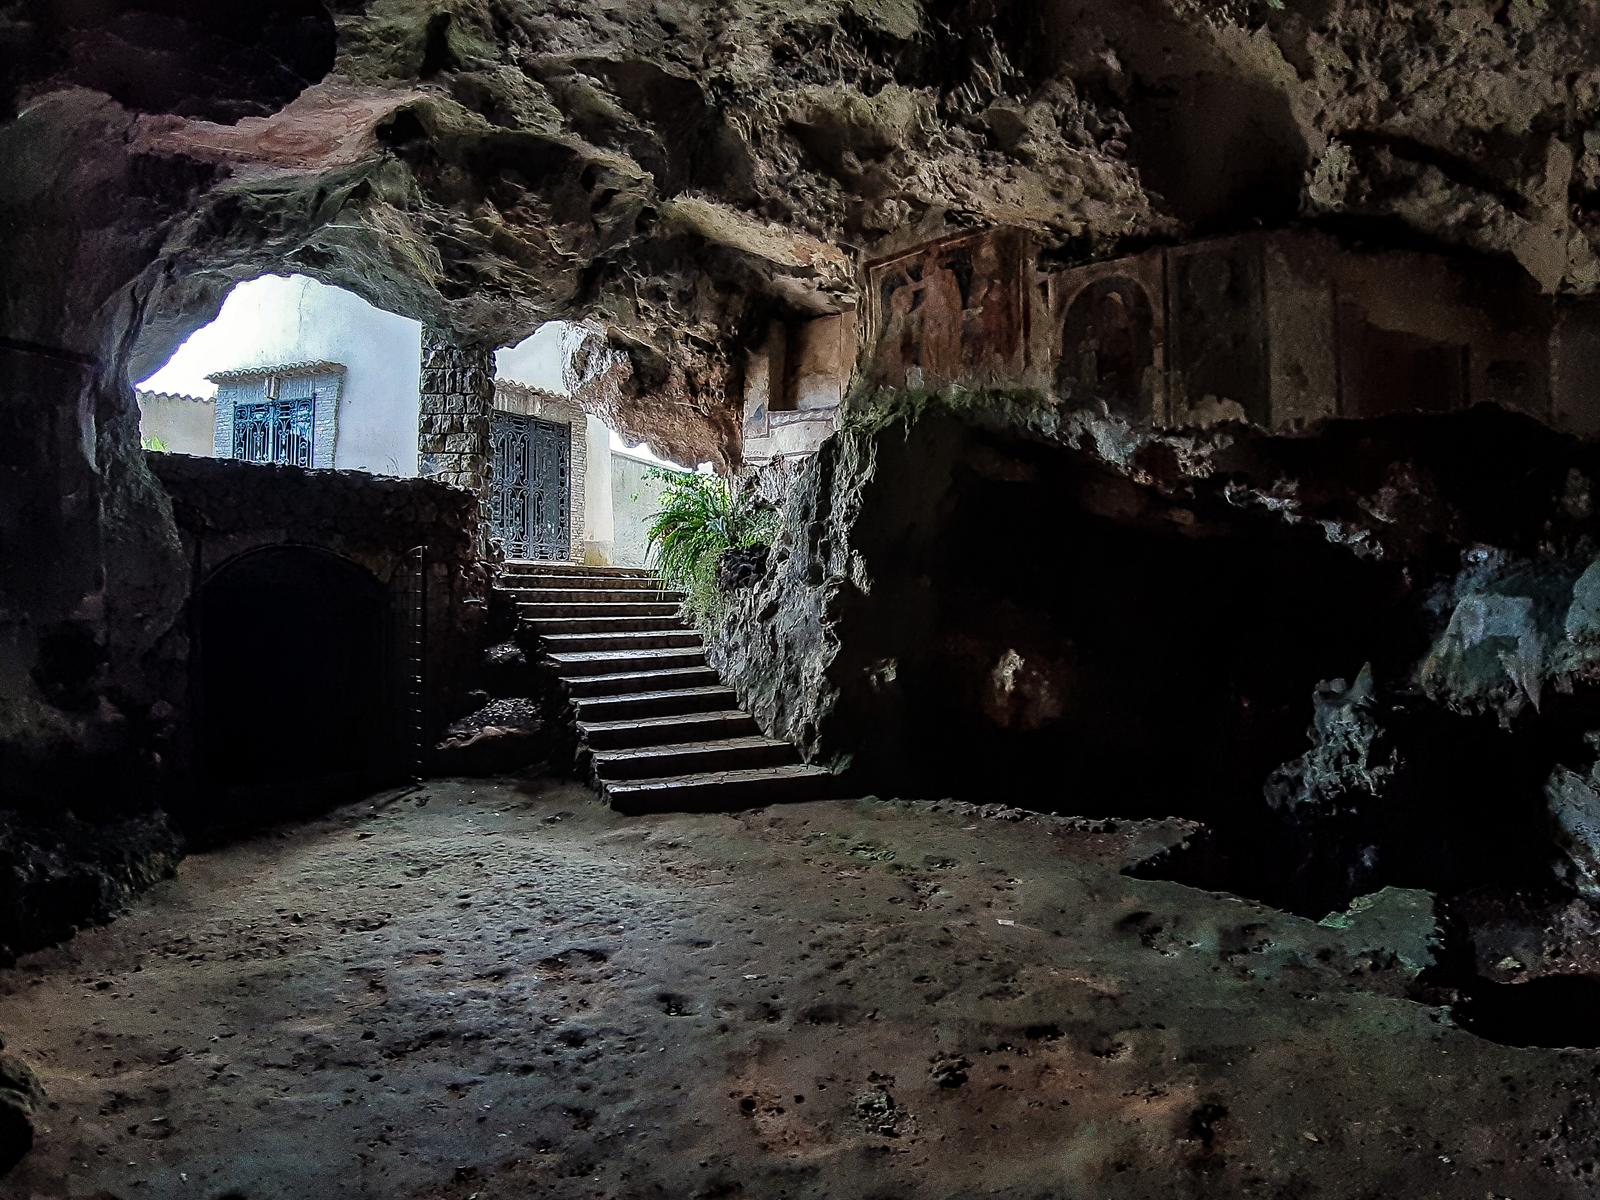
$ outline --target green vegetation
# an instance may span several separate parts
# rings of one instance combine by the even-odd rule
[[[776,511],[762,499],[731,486],[727,480],[715,475],[669,471],[654,467],[646,477],[663,483],[659,508],[652,517],[647,535],[650,559],[668,585],[685,591],[690,614],[698,624],[721,615],[724,602],[717,584],[717,567],[724,550],[772,541],[778,524]]]
[[[154,435],[147,435],[142,438],[141,444],[143,449],[147,451],[168,452],[170,447],[160,438]]]

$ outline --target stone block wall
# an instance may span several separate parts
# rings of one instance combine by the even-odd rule
[[[490,416],[494,399],[494,348],[487,345],[460,345],[446,332],[425,325],[422,335],[422,359],[419,386],[419,474],[467,490],[480,498],[480,509],[487,495],[490,472]]]
[[[480,502],[467,491],[430,480],[387,478],[354,471],[311,470],[169,454],[149,454],[148,463],[170,497],[189,572],[186,587],[190,598],[221,566],[251,551],[289,545],[326,550],[367,570],[401,606],[412,579],[413,548],[425,546],[427,613],[425,677],[430,738],[455,715],[482,650],[490,578],[478,551]],[[173,679],[168,700],[181,714],[187,706],[183,680]],[[185,634],[186,618],[181,616],[175,634]]]

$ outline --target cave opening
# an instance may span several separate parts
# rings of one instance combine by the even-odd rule
[[[226,828],[265,824],[310,810],[329,799],[373,790],[405,776],[403,688],[404,668],[394,604],[381,583],[359,565],[322,550],[283,545],[247,553],[224,564],[200,586],[195,601],[192,695],[199,717],[195,727],[197,768],[201,777],[199,825]]]
[[[259,275],[230,285],[212,319],[196,327],[159,363],[146,362],[160,337],[171,337],[173,330],[155,329],[134,353],[143,377],[133,380],[145,450],[302,468],[351,470],[404,478],[418,474],[419,385],[422,323],[375,306],[351,290],[296,273]]]
[[[1057,780],[1051,805],[1126,815],[1179,812],[1215,820],[1302,742],[1305,686],[1375,652],[1398,662],[1411,641],[1398,613],[1396,582],[1389,570],[1361,563],[1318,536],[1275,527],[1270,519],[1208,525],[1207,516],[1180,509],[1130,514],[1119,507],[1140,502],[1120,481],[1040,455],[1023,481],[957,473],[959,496],[931,553],[927,572],[954,650],[922,690],[925,709],[911,719],[967,740],[973,772],[967,787],[974,794],[996,775],[1019,782]],[[975,693],[986,694],[987,722],[956,702]],[[961,677],[982,664],[990,667],[986,693]],[[985,546],[985,568],[972,570],[968,549]]]
[[[1425,632],[1407,608],[1404,575],[1387,562],[1351,554],[1310,523],[1287,524],[1266,508],[1250,509],[1215,495],[1169,497],[1082,451],[927,418],[904,445],[881,451],[879,504],[860,546],[884,582],[873,629],[896,651],[899,740],[864,745],[857,761],[878,783],[975,798],[1005,789],[1048,809],[1134,816],[1181,814],[1211,821],[1244,814],[1268,773],[1304,746],[1305,698],[1316,681],[1351,672],[1366,660],[1394,670],[1425,646]],[[901,499],[931,485],[938,500],[931,514]],[[929,744],[959,745],[962,753],[933,763],[920,752]],[[862,693],[859,721],[876,711],[870,693]]]

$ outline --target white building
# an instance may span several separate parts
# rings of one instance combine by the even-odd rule
[[[173,452],[404,476],[417,475],[421,324],[377,308],[351,293],[302,276],[266,276],[234,286],[214,321],[191,335],[160,370],[136,386],[147,447]],[[503,471],[495,486],[516,485],[516,504],[564,514],[567,521],[526,552],[546,556],[559,544],[574,561],[643,565],[643,532],[660,486],[644,476],[654,459],[647,447],[630,450],[598,419],[585,413],[566,392],[564,370],[572,326],[552,321],[517,346],[497,352],[496,440],[539,437],[541,446],[562,457],[559,471],[511,481]],[[563,487],[568,493],[553,506],[525,498],[529,487]],[[502,514],[510,501],[491,496],[491,509]]]
[[[214,445],[217,456],[233,456],[235,407],[242,406],[285,424],[303,423],[308,404],[313,425],[278,444],[305,465],[405,476],[416,475],[421,323],[376,308],[354,294],[302,276],[266,276],[236,285],[214,321],[192,334],[158,373],[138,384],[139,390],[211,398],[214,403]]]

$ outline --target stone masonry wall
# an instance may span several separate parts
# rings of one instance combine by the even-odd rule
[[[490,416],[494,399],[494,348],[489,345],[458,345],[447,332],[425,325],[422,335],[419,424],[419,474],[473,492],[480,500],[480,526],[486,531],[486,501],[490,472]]]
[[[433,481],[379,477],[361,472],[314,470],[167,454],[150,454],[147,460],[170,498],[190,572],[186,588],[191,596],[216,569],[243,554],[271,546],[310,546],[329,551],[366,569],[398,599],[410,584],[413,547],[425,546],[427,565],[427,713],[432,732],[454,717],[483,645],[489,580],[478,550],[479,503],[468,492]],[[167,692],[181,716],[186,697],[185,674],[171,680]],[[173,633],[183,636],[187,621],[182,617]]]

